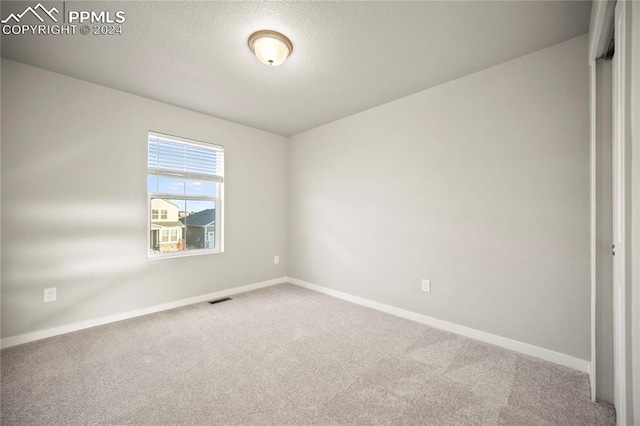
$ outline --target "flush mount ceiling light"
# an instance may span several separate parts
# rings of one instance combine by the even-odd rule
[[[275,31],[267,30],[262,30],[254,33],[249,37],[248,44],[250,48],[261,62],[270,66],[276,66],[282,64],[291,53],[293,49],[291,41],[284,35]]]

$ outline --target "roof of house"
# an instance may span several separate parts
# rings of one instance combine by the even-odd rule
[[[181,222],[188,226],[204,227],[212,224],[215,220],[215,209],[207,209],[199,212],[194,213],[188,216],[184,217],[180,219]]]

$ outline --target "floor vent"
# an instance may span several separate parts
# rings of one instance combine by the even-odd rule
[[[232,298],[228,297],[224,298],[223,298],[207,302],[210,304],[215,304],[232,300]]]

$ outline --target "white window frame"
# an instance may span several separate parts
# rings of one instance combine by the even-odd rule
[[[157,259],[183,257],[220,253],[224,252],[224,176],[219,176],[214,179],[197,174],[178,172],[161,172],[153,171],[147,168],[147,176],[170,177],[216,182],[217,187],[216,196],[183,195],[166,193],[152,192],[147,188],[147,251],[149,259]],[[151,246],[152,200],[158,198],[190,201],[215,201],[215,249],[199,249],[160,253],[154,253],[150,251]],[[214,148],[224,153],[224,146],[220,145],[157,132],[149,130],[147,138],[147,147],[149,137],[154,136],[170,141],[184,144],[209,148]],[[162,245],[162,230],[159,231],[158,240]],[[158,219],[162,216],[158,208]],[[186,239],[186,225],[184,233]]]

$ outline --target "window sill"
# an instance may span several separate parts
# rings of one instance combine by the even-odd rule
[[[172,252],[153,254],[148,254],[148,259],[150,260],[167,259],[183,257],[187,257],[204,255],[211,254],[219,254],[224,252],[224,250],[212,249],[202,249],[200,250],[191,250],[176,252]]]

